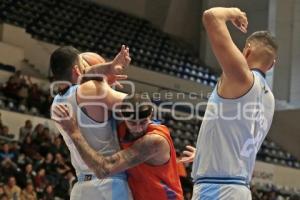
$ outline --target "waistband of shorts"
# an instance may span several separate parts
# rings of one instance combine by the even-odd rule
[[[86,181],[95,180],[93,179],[98,179],[96,175],[93,173],[81,173],[77,174],[78,183],[79,182]],[[120,172],[122,173],[119,173],[106,177],[106,179],[118,179],[127,180],[127,174],[124,172]]]
[[[236,185],[240,185],[245,186],[249,188],[250,187],[249,183],[247,179],[243,177],[199,177],[193,182],[196,184],[217,184],[232,185],[230,184]]]

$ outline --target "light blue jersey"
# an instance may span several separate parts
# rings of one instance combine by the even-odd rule
[[[214,191],[210,188],[218,188],[219,196],[215,194],[213,198],[207,199],[240,199],[247,199],[243,197],[249,194],[240,194],[230,191],[234,196],[228,197],[229,192],[228,188],[236,189],[237,186],[248,186],[252,175],[255,163],[256,155],[260,147],[270,128],[274,112],[275,102],[274,97],[263,76],[259,71],[253,70],[254,82],[252,87],[246,94],[239,98],[235,99],[226,99],[219,96],[217,92],[217,86],[213,91],[209,99],[207,107],[198,137],[196,154],[193,165],[192,176],[195,183],[194,199],[201,198],[201,191]],[[227,198],[224,197],[224,187],[226,187]]]
[[[131,192],[128,186],[126,172],[114,175],[101,180],[96,177],[93,172],[85,163],[78,152],[74,143],[67,133],[59,126],[57,126],[64,140],[70,151],[72,165],[75,169],[78,180],[71,192],[71,200],[77,200],[88,199],[92,200],[96,199],[111,200],[131,200],[132,198]],[[76,113],[79,128],[81,133],[91,147],[92,148],[103,155],[108,156],[114,154],[120,150],[116,128],[116,124],[115,120],[111,118],[106,121],[101,123],[97,122],[86,115],[86,113],[82,111],[77,103],[76,90],[77,92],[78,85],[73,85],[64,94],[55,96],[52,106],[58,103],[68,104],[72,109],[73,114]],[[90,177],[91,180],[85,181],[85,177]]]

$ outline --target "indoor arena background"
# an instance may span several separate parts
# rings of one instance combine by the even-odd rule
[[[300,193],[300,123],[300,1],[296,0],[145,0],[97,0],[93,1],[75,0],[0,0],[0,139],[0,200],[5,199],[4,188],[15,179],[17,186],[24,190],[32,187],[39,199],[68,199],[72,186],[77,179],[70,162],[69,152],[62,139],[49,117],[52,100],[49,81],[49,56],[58,46],[71,45],[83,51],[97,52],[109,61],[118,53],[122,44],[129,45],[132,62],[127,70],[128,80],[134,83],[136,92],[146,92],[158,106],[165,102],[164,112],[160,119],[168,126],[179,157],[186,144],[195,146],[205,106],[200,106],[196,111],[190,108],[200,102],[206,102],[220,75],[220,68],[212,52],[202,24],[201,15],[208,8],[217,6],[238,7],[246,12],[249,20],[249,33],[259,30],[268,30],[275,35],[279,46],[279,58],[274,69],[266,75],[276,99],[276,108],[272,126],[267,138],[263,143],[259,151],[251,185],[252,199],[278,200],[283,199],[300,199],[295,196]],[[182,185],[186,199],[190,199],[192,193],[191,164],[180,167]],[[234,41],[241,49],[248,34],[242,34],[229,25]],[[170,113],[172,107],[178,118],[174,119]],[[126,85],[123,91],[130,92],[131,88]],[[10,159],[5,159],[8,153]]]

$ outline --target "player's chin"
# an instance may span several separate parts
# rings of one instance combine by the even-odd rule
[[[136,137],[138,137],[143,135],[147,132],[145,131],[142,131],[138,132],[131,132],[132,135]]]

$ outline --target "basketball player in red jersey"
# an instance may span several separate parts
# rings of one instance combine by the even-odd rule
[[[128,174],[128,181],[135,200],[179,200],[183,199],[183,194],[177,169],[176,153],[168,128],[151,120],[153,108],[149,99],[136,94],[131,97],[125,99],[121,107],[121,115],[126,119],[118,125],[118,133],[120,144],[123,149],[111,156],[104,156],[98,153],[90,147],[80,132],[74,117],[71,117],[70,120],[62,120],[58,121],[73,141],[78,151],[85,162],[94,172],[98,178],[103,178],[122,171],[127,170]],[[62,118],[66,118],[70,116],[67,108],[62,105],[58,105],[55,109],[58,116]]]

